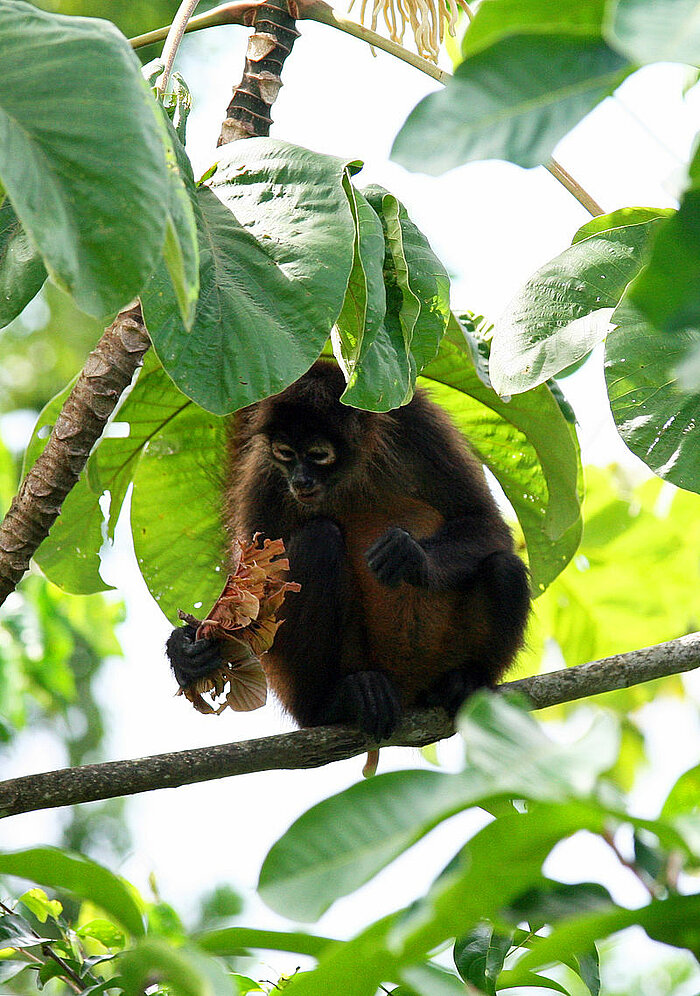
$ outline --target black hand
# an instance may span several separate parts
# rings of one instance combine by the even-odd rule
[[[388,738],[398,724],[401,713],[401,707],[397,693],[391,680],[383,671],[361,671],[346,676],[340,683],[328,714],[328,722],[344,722],[354,724],[374,740],[379,741]]]
[[[215,670],[222,662],[221,648],[219,640],[206,638],[199,640],[195,639],[196,629],[193,625],[187,624],[173,630],[166,644],[166,652],[176,679],[180,687],[187,687],[198,679],[206,676]]]
[[[403,581],[416,586],[426,585],[429,574],[428,556],[418,542],[406,531],[399,527],[392,527],[370,546],[365,555],[370,568],[379,581],[390,587],[395,587]]]

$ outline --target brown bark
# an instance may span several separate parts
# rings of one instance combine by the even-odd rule
[[[60,512],[63,501],[80,476],[93,446],[99,438],[124,389],[129,385],[150,344],[138,304],[122,312],[105,332],[90,355],[53,428],[46,447],[26,476],[0,528],[0,605],[16,586],[29,566],[30,559],[49,531]]]
[[[296,8],[293,0],[277,0],[277,3],[267,2],[252,11],[248,22],[256,28],[249,39],[246,60],[242,79],[234,91],[221,132],[218,144],[222,145],[238,139],[268,136],[272,121],[270,111],[282,85],[281,74],[283,66],[299,34],[295,25]]]
[[[0,783],[0,817],[31,811],[98,800],[265,770],[312,768],[365,753],[374,744],[361,734],[347,727],[338,726],[303,730],[282,735],[131,760],[110,762],[25,776]],[[700,667],[700,632],[670,642],[552,673],[503,684],[499,690],[520,692],[531,698],[533,710],[621,688]],[[386,745],[420,747],[454,734],[454,725],[441,709],[409,713]]]

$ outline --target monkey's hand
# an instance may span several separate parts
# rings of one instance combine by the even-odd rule
[[[420,544],[405,530],[399,527],[391,527],[369,547],[365,555],[370,568],[378,580],[389,587],[395,587],[403,581],[415,586],[425,586],[428,582],[430,571],[427,554]]]
[[[328,722],[352,723],[374,740],[379,741],[388,738],[398,724],[401,714],[401,706],[397,692],[390,678],[382,671],[375,670],[357,672],[345,676],[338,686],[327,717]]]
[[[183,626],[175,628],[166,642],[166,652],[176,679],[181,688],[188,687],[198,679],[206,676],[222,664],[221,644],[218,640],[207,638],[196,640],[196,628],[188,623]]]

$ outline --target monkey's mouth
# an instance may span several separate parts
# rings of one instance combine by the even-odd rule
[[[317,485],[309,489],[304,489],[292,488],[292,494],[296,500],[303,504],[312,504],[316,502],[321,498],[323,489]]]

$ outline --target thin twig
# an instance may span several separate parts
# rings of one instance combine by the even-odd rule
[[[612,830],[606,829],[601,836],[615,854],[618,860],[622,865],[630,870],[641,883],[652,899],[659,899],[663,894],[663,890],[633,861],[626,858],[618,848]]]
[[[163,70],[156,82],[156,88],[161,98],[167,89],[176,55],[190,19],[200,0],[182,0],[177,12],[169,28],[161,56],[164,66]]]
[[[554,159],[550,159],[549,163],[545,167],[555,179],[563,185],[593,217],[598,217],[605,213],[603,209],[594,199],[563,166]]]
[[[0,783],[0,817],[195,783],[264,770],[313,768],[361,754],[377,745],[368,738],[350,727],[335,726],[310,729],[254,740],[189,750],[132,760],[116,761],[25,776]],[[622,688],[700,667],[700,632],[665,643],[556,672],[503,684],[499,691],[517,691],[529,698],[534,710]],[[455,726],[443,710],[432,709],[409,713],[386,745],[419,747],[453,735]]]

